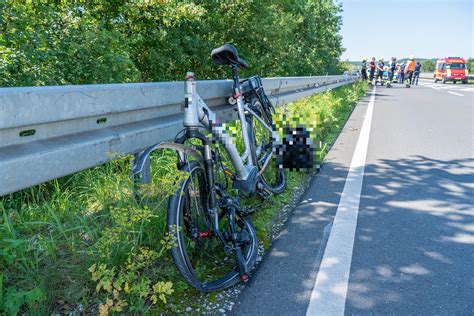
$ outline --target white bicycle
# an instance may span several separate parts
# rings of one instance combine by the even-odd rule
[[[273,125],[272,116],[274,109],[264,91],[260,77],[256,76],[240,81],[238,70],[248,68],[247,63],[239,56],[236,48],[230,44],[226,44],[210,52],[214,64],[229,66],[232,72],[233,86],[231,101],[238,113],[244,150],[240,152],[225,128],[219,124],[216,116],[197,93],[194,74],[190,72],[186,74],[185,91],[184,128],[174,141],[158,144],[147,149],[139,158],[134,167],[134,173],[139,173],[151,152],[159,148],[171,148],[178,152],[178,167],[189,175],[180,183],[179,188],[169,201],[167,224],[168,233],[176,242],[171,251],[174,262],[180,272],[190,285],[201,291],[211,291],[225,289],[239,282],[248,280],[250,269],[255,265],[258,249],[258,245],[256,232],[247,216],[252,211],[241,206],[239,197],[229,195],[226,191],[229,181],[241,196],[247,197],[256,194],[265,197],[282,192],[286,185],[284,169],[276,167],[273,144],[277,138]],[[226,152],[233,166],[232,170],[224,166],[219,148],[215,143],[220,143]],[[198,140],[199,145],[195,145],[196,141],[190,143],[189,140]],[[212,132],[213,142],[207,135]]]

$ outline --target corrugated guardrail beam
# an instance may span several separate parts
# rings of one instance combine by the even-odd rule
[[[184,82],[150,83],[12,88],[0,88],[0,196],[14,192],[40,183],[77,172],[111,160],[118,155],[134,153],[161,141],[171,140],[182,127],[182,103],[184,99]],[[279,105],[316,93],[353,82],[357,78],[347,76],[263,78],[265,90],[274,104]],[[227,102],[231,89],[231,81],[226,80],[197,81],[198,92],[208,105],[212,107],[222,117],[230,118],[233,112]]]

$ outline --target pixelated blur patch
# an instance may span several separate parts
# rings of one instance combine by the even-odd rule
[[[283,133],[283,137],[281,141],[274,143],[276,155],[277,167],[288,169],[291,171],[301,171],[308,172],[316,170],[318,167],[316,156],[316,151],[318,146],[316,146],[310,136],[310,132],[303,126],[291,127],[287,126],[282,129]]]
[[[291,171],[300,171],[309,172],[319,170],[321,157],[321,143],[319,139],[321,135],[321,119],[319,114],[309,112],[301,112],[296,111],[292,112],[280,113],[275,116],[275,123],[274,125],[275,135],[273,144],[278,168],[285,168]]]

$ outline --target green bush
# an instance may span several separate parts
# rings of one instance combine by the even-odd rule
[[[467,60],[467,64],[468,70],[470,75],[473,75],[474,69],[474,58],[470,58]]]
[[[433,60],[427,59],[429,60],[425,60],[422,64],[422,72],[434,72],[435,66],[435,62]]]
[[[264,76],[283,76],[316,75],[339,72],[338,59],[342,51],[341,38],[338,34],[341,24],[340,7],[331,0],[297,0],[293,1],[247,0],[225,1],[158,1],[110,0],[106,1],[0,1],[0,86],[25,86],[125,82],[183,80],[186,71],[193,70],[199,79],[220,79],[228,76],[227,68],[213,66],[209,57],[210,50],[227,42],[233,42],[250,65],[250,69],[242,75],[257,74]]]

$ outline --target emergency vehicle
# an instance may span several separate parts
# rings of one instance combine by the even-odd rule
[[[468,82],[468,74],[467,63],[465,59],[458,57],[448,57],[446,58],[438,59],[436,65],[434,73],[434,83],[440,81],[445,84],[447,81],[451,81],[455,84],[457,81],[461,81],[462,83],[467,84]]]

